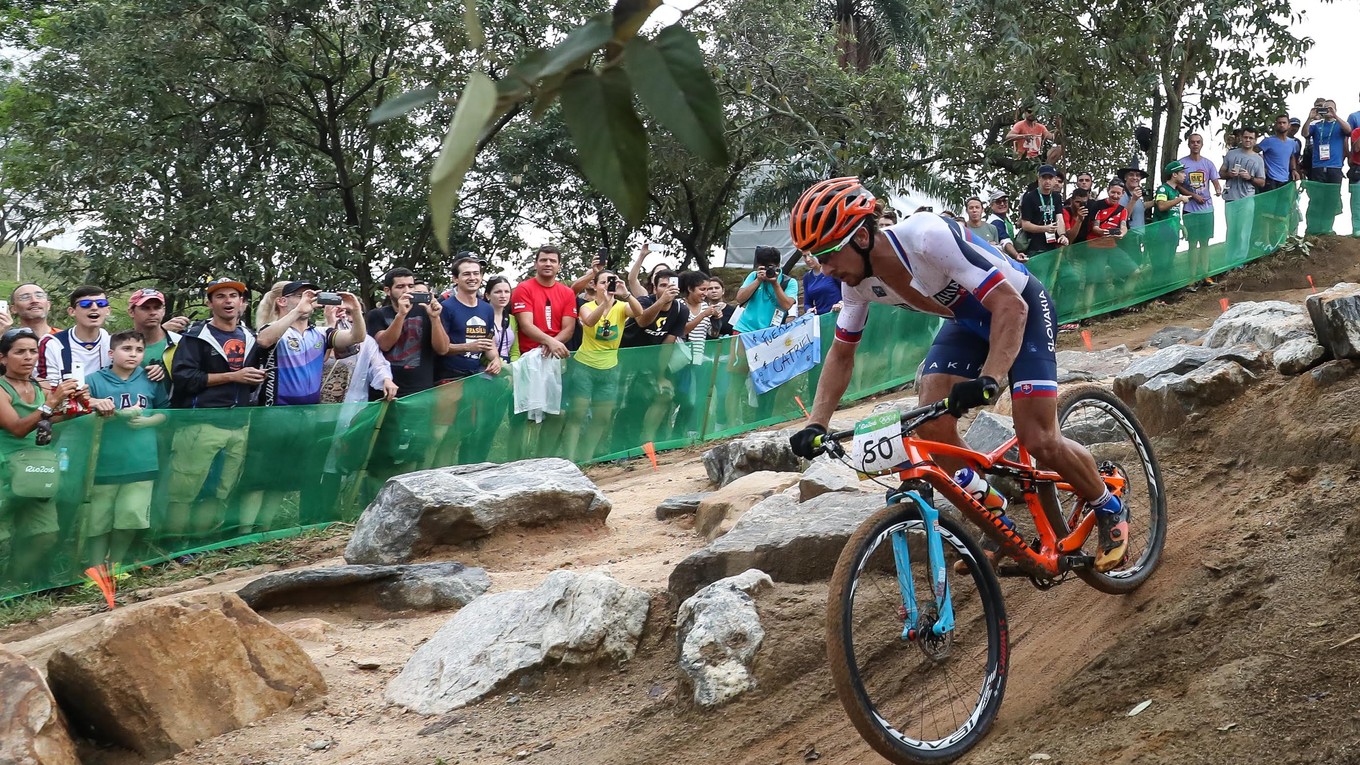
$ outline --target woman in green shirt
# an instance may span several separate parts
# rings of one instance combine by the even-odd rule
[[[0,482],[0,548],[14,538],[7,570],[0,568],[10,582],[39,581],[43,578],[37,568],[57,539],[59,528],[56,504],[51,500],[14,496],[8,474],[8,460],[18,450],[36,446],[35,432],[43,421],[60,422],[66,415],[56,414],[81,387],[76,380],[68,378],[52,389],[44,391],[31,378],[38,359],[38,338],[31,329],[19,326],[0,335],[0,363],[3,367],[3,376],[0,380]]]

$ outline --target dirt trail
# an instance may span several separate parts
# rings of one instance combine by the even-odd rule
[[[1043,593],[1021,580],[1003,581],[1012,632],[1012,672],[1000,718],[987,739],[962,762],[983,765],[1022,763],[1360,763],[1360,641],[1340,645],[1360,632],[1356,593],[1360,550],[1360,371],[1324,388],[1311,379],[1268,376],[1240,399],[1156,443],[1170,499],[1168,540],[1162,566],[1144,588],[1124,598],[1099,594],[1075,580]],[[664,497],[708,488],[698,451],[663,454],[660,474],[633,464],[590,471],[616,505],[605,529],[551,528],[508,534],[444,556],[489,569],[496,590],[535,586],[552,569],[601,570],[655,593],[653,614],[637,658],[626,667],[538,673],[484,702],[443,717],[425,718],[385,706],[382,690],[416,647],[446,621],[448,614],[403,618],[325,610],[274,611],[265,615],[286,626],[303,619],[323,619],[325,631],[301,642],[331,685],[325,698],[204,743],[175,762],[244,765],[296,763],[500,763],[516,761],[590,765],[717,763],[880,763],[860,740],[835,698],[822,652],[826,585],[780,585],[762,600],[767,638],[757,670],[759,689],[714,712],[698,712],[679,695],[674,666],[673,604],[663,594],[670,568],[701,543],[685,522],[658,522],[652,509]],[[1224,288],[1090,325],[1097,346],[1137,345],[1166,324],[1209,325],[1221,298],[1303,300],[1308,272],[1320,286],[1360,279],[1360,242],[1338,240],[1316,248],[1309,260],[1278,259],[1224,279]],[[60,637],[61,630],[16,644],[19,651],[36,655]],[[124,764],[132,759],[108,750],[91,761]],[[1135,718],[1125,713],[1145,699],[1153,704]],[[323,752],[307,748],[319,740],[335,742]],[[358,670],[358,659],[379,664],[378,670]]]

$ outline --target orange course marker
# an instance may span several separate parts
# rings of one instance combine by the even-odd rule
[[[116,608],[115,601],[116,585],[109,573],[106,565],[87,568],[84,573],[92,579],[103,595],[110,609]]]
[[[1082,330],[1081,334],[1084,345],[1088,351],[1094,351],[1093,346],[1091,333],[1087,330]]]
[[[1317,291],[1313,278],[1311,274],[1307,275],[1307,279],[1310,285],[1310,288],[1313,293],[1317,293]]]
[[[1229,309],[1230,302],[1228,298],[1221,298],[1220,303],[1221,311],[1225,312]]]
[[[642,447],[645,454],[649,459],[654,470],[659,470],[655,447],[653,442],[647,442]]]
[[[810,414],[801,400],[801,398],[797,396],[793,397],[800,409],[806,417],[810,418]]]

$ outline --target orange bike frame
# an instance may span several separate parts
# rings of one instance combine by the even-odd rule
[[[1057,473],[1035,468],[1027,450],[1013,437],[995,450],[986,454],[953,445],[924,440],[907,435],[902,439],[910,459],[904,468],[894,470],[903,481],[924,480],[944,496],[970,520],[998,543],[1005,554],[1032,571],[1055,578],[1066,571],[1060,558],[1078,553],[1095,525],[1094,513],[1083,513],[1070,533],[1059,539],[1042,506],[1038,489],[1044,484],[1051,484],[1059,491],[1072,492],[1071,487]],[[1014,476],[1020,480],[1027,506],[1034,520],[1039,535],[1040,549],[1033,550],[1017,532],[1009,528],[961,487],[950,474],[934,462],[936,455],[951,457],[983,472]],[[1003,457],[1011,448],[1019,448],[1019,461],[1013,461]]]

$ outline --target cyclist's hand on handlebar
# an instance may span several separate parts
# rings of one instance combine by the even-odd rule
[[[1000,385],[994,378],[987,376],[982,376],[976,379],[959,382],[954,385],[947,400],[949,414],[958,418],[971,409],[982,406],[994,404],[1000,397]]]
[[[793,452],[800,457],[811,460],[820,452],[820,446],[817,442],[818,438],[827,434],[827,428],[814,423],[807,426],[790,437],[790,444]]]

